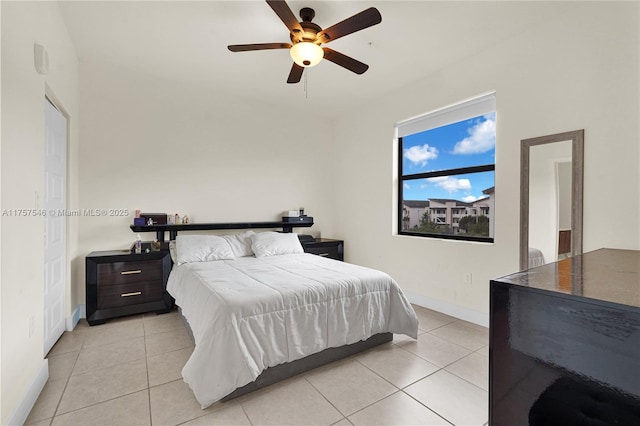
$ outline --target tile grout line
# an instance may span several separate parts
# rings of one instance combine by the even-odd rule
[[[448,367],[470,356],[476,352],[473,352],[469,354],[458,360],[453,363],[447,365],[447,367],[443,367],[442,369],[455,376],[474,386],[483,391],[487,392],[489,391],[482,388],[474,383],[463,377],[462,377],[454,372],[451,371],[446,369]],[[478,355],[481,356],[483,355]]]
[[[427,359],[400,346],[397,347],[404,350],[409,353],[418,357],[434,365],[440,369],[420,379],[400,389],[403,390],[412,385],[423,379],[432,375],[440,371],[445,371],[483,391],[488,392],[489,391],[484,389],[464,378],[458,375],[451,371],[446,368],[473,354],[477,353],[473,351],[441,367],[438,365]],[[488,360],[488,358],[480,354],[477,355],[482,356]],[[448,341],[446,341],[454,345],[456,344]],[[468,350],[468,348],[461,347]]]
[[[133,394],[145,390],[141,389],[132,392],[121,395],[102,401],[97,402],[81,407],[74,409],[62,414],[58,414],[59,406],[66,391],[71,378],[91,373],[97,370],[104,368],[109,368],[113,366],[111,366],[96,368],[90,370],[79,374],[73,375],[73,371],[80,357],[80,355],[83,349],[91,349],[106,345],[103,345],[85,348],[84,345],[84,338],[81,348],[78,352],[78,355],[75,362],[70,374],[69,375],[66,380],[65,387],[62,393],[55,410],[54,415],[51,419],[51,424],[56,417],[58,417],[75,412],[91,407],[111,401],[123,397],[128,396]],[[138,359],[127,361],[130,362],[138,361]],[[129,338],[124,340],[130,340]],[[146,364],[146,358],[145,360],[145,366]],[[148,389],[148,382],[147,387]],[[147,373],[148,376],[148,370]]]
[[[392,383],[388,380],[383,377],[374,370],[370,368],[356,358],[355,360],[359,362],[363,366],[368,369],[381,378],[386,381],[393,386],[400,390],[403,390],[408,387],[442,370],[446,371],[458,377],[455,373],[446,370],[446,366],[447,367],[476,352],[472,352],[442,367],[423,357],[419,355],[400,347],[397,348],[405,350],[404,351],[421,359],[437,367],[437,370],[419,379],[414,381],[407,385],[401,388]],[[461,377],[459,377],[467,382],[469,381]],[[375,349],[374,347],[369,350]],[[477,385],[473,385],[477,387]]]
[[[242,401],[239,404],[242,411],[249,422],[251,426],[253,426],[253,423],[251,419],[245,409],[245,408]]]
[[[369,408],[377,403],[382,401],[402,391],[402,390],[396,387],[396,391],[382,398],[371,403],[364,407],[363,407],[352,413],[348,416],[352,416],[365,410]],[[346,416],[345,419],[349,420]]]
[[[148,407],[149,425],[153,426],[152,409],[151,393],[151,389],[149,377],[149,372],[147,356],[147,351],[146,338],[147,340],[146,330],[144,322],[144,315],[143,318],[143,324],[144,342],[143,340],[144,346],[144,353],[146,372],[147,384]]]
[[[470,351],[474,352],[483,348],[489,344],[484,344],[482,345],[478,348],[474,349],[460,345],[460,344],[453,341],[446,337],[443,337],[438,335],[431,332],[426,333],[430,335],[446,341],[466,349]]]
[[[75,367],[76,364],[80,354],[80,350],[78,353],[78,357],[76,359],[69,375],[66,379],[64,388],[57,403],[50,421],[50,425],[56,417],[61,402],[67,389],[70,379],[72,376],[72,372]]]
[[[399,348],[404,350],[409,353],[418,357],[432,364],[441,369],[444,369],[450,365],[471,354],[474,351],[472,351],[468,354],[464,355],[464,356],[453,361],[443,366],[441,366],[428,359],[401,346],[398,346]],[[468,351],[470,351],[470,349],[465,348],[454,343],[445,340],[445,339],[441,339],[444,340],[448,343],[453,344],[459,347]],[[437,337],[439,336],[435,336],[433,337]]]
[[[332,403],[310,380],[308,380],[307,374],[303,374],[302,378],[317,392],[319,393],[321,397],[327,401],[340,415],[342,415],[343,419],[347,419],[347,416]],[[339,423],[342,419],[338,421]]]
[[[439,413],[432,409],[428,406],[408,393],[403,389],[399,391],[402,392],[409,397],[436,415],[444,420],[448,423],[455,426],[455,424],[451,421],[446,418]]]
[[[438,367],[438,370],[435,371],[405,386],[401,388],[398,387],[381,376],[376,372],[367,366],[360,362],[360,364],[367,368],[374,373],[389,383],[393,386],[396,387],[397,391],[357,411],[356,413],[368,408],[372,405],[385,399],[399,392],[403,392],[405,394],[418,402],[426,408],[437,415],[442,418],[446,421],[452,424],[451,422],[440,415],[434,410],[414,398],[405,391],[406,388],[416,383],[441,371],[446,371],[444,367],[440,367],[433,363],[422,358],[417,355],[405,350],[405,351],[422,359]]]
[[[63,415],[69,414],[77,411],[91,407],[126,396],[127,396],[145,389],[141,389],[130,393],[126,393],[122,395],[102,401],[97,402],[71,410],[65,413],[59,413],[59,407],[68,389],[71,378],[90,373],[96,370],[96,368],[74,375],[73,372],[78,363],[83,350],[98,348],[106,345],[101,345],[86,347],[86,334],[88,331],[75,328],[69,333],[73,335],[75,330],[75,335],[81,338],[82,343],[80,345],[78,350],[71,350],[66,352],[56,353],[50,355],[46,357],[47,359],[58,356],[67,355],[77,351],[77,354],[68,375],[64,378],[65,382],[64,387],[54,409],[52,416],[38,421],[49,420],[49,424],[53,423],[53,421]],[[147,370],[147,390],[148,388],[148,368]],[[132,337],[131,339],[145,336],[140,336]],[[140,359],[138,358],[130,361],[136,361]],[[48,377],[47,382],[51,381]],[[145,358],[145,367],[146,365],[146,356]],[[110,368],[108,366],[102,368]]]
[[[84,347],[84,335],[82,339],[82,344],[80,345],[80,349],[78,350],[78,354],[74,362],[70,372],[66,379],[64,388],[57,403],[50,421],[49,423],[52,424],[58,413],[59,407],[62,400],[67,390],[68,385],[70,380],[73,375],[73,371],[80,357],[81,352]]]
[[[116,397],[110,398],[106,400],[93,403],[92,403],[88,405],[71,410],[65,413],[60,414],[56,414],[55,418],[56,417],[59,417],[82,410],[87,408],[94,407],[101,404],[108,402],[113,401],[120,398],[132,395],[136,393],[144,391],[146,389],[140,389],[135,391],[123,394]]]

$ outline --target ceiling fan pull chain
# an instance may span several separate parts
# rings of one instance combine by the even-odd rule
[[[306,73],[304,73],[304,84],[305,98],[308,99],[308,77],[309,71],[308,69]]]

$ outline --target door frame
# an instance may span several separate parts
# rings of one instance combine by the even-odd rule
[[[69,178],[69,164],[71,121],[70,115],[54,92],[46,82],[45,84],[44,102],[49,102],[65,117],[66,123],[65,173],[65,205],[64,207],[67,211],[69,207],[69,195],[70,191]],[[65,216],[64,249],[65,260],[64,269],[64,286],[63,317],[66,331],[72,331],[69,329],[68,312],[70,304],[70,289],[71,277],[69,241],[69,223],[68,216]],[[44,333],[43,334],[43,348],[44,356],[46,356],[45,348]],[[43,314],[43,328],[44,326],[44,316]]]

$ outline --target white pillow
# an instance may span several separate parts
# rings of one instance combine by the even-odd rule
[[[252,245],[252,249],[256,257],[263,257],[287,254],[303,253],[304,251],[296,233],[261,232],[251,236]]]
[[[175,240],[170,240],[168,244],[168,246],[171,258],[173,262],[173,263],[177,263],[176,243]]]
[[[190,262],[201,262],[221,260],[231,260],[235,258],[228,242],[220,236],[206,235],[190,235],[182,236],[178,235],[176,239],[177,265]]]
[[[244,257],[253,255],[251,236],[256,233],[253,231],[246,231],[246,232],[235,234],[222,236],[229,244],[235,257]]]

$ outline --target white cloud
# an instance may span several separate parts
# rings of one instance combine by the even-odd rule
[[[493,114],[485,116],[486,121],[478,123],[468,129],[469,136],[462,140],[456,143],[453,152],[455,154],[474,154],[487,152],[495,147],[495,115]]]
[[[414,146],[404,151],[404,157],[406,158],[414,164],[420,163],[421,166],[424,166],[430,160],[436,159],[438,155],[438,149],[425,144],[421,146]]]
[[[478,198],[472,195],[468,195],[470,196],[467,196],[462,199],[464,202],[471,203],[477,200]]]
[[[441,177],[428,178],[427,181],[436,185],[440,187],[450,193],[452,193],[460,190],[467,191],[471,190],[471,183],[469,179],[457,179],[453,177],[449,176],[443,176]]]
[[[410,189],[410,185],[408,183],[404,182],[403,185],[403,189]]]

